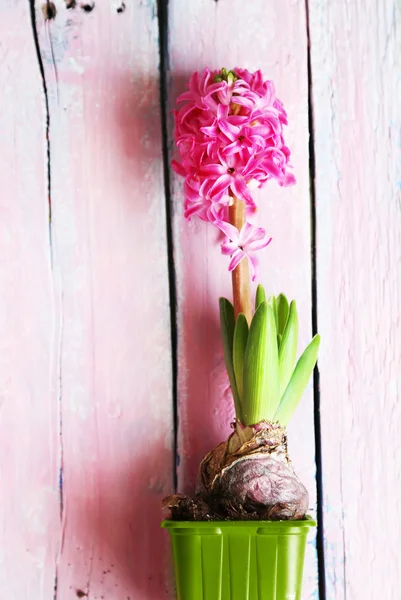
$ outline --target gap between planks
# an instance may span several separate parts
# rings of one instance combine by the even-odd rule
[[[309,1],[305,0],[305,7],[307,38],[307,62],[308,84],[308,113],[309,147],[310,198],[311,218],[311,260],[312,264],[311,275],[312,319],[312,334],[316,335],[318,331],[318,307],[317,280],[316,211],[315,166],[314,121],[312,87],[311,43],[310,34]],[[317,494],[317,525],[316,546],[318,562],[318,587],[320,600],[326,600],[326,577],[324,543],[323,476],[320,408],[320,380],[318,364],[316,365],[313,376],[314,419],[315,441],[316,482]]]
[[[161,0],[157,0],[157,8],[159,35],[159,51],[160,61],[159,65],[160,87],[160,108],[164,180],[165,196],[166,224],[167,253],[170,309],[171,345],[172,375],[173,423],[174,430],[173,435],[173,483],[175,492],[177,492],[178,480],[178,360],[178,336],[177,313],[176,270],[175,271],[172,213],[172,197],[171,193],[169,143],[168,126],[168,112],[169,108],[168,91],[168,80],[167,76],[169,64],[168,29],[168,3]]]

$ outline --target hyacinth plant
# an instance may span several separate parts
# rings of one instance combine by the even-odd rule
[[[179,97],[180,109],[175,112],[175,138],[182,160],[172,162],[176,172],[185,178],[185,215],[188,219],[197,217],[220,229],[226,236],[221,246],[222,254],[231,256],[228,268],[232,273],[233,303],[224,298],[220,298],[220,317],[225,361],[234,401],[236,417],[233,432],[228,439],[206,455],[200,466],[196,498],[190,498],[177,494],[164,500],[174,519],[299,519],[304,517],[308,507],[308,493],[294,472],[287,452],[286,427],[300,400],[316,363],[320,339],[316,335],[297,361],[298,319],[295,300],[289,303],[285,295],[266,297],[263,286],[258,285],[254,309],[251,302],[250,275],[254,282],[258,276],[258,253],[272,241],[263,227],[253,224],[256,208],[253,190],[274,178],[282,187],[296,183],[289,164],[290,152],[284,141],[283,128],[287,123],[287,116],[282,104],[276,97],[273,82],[264,80],[260,71],[252,73],[244,68],[193,73],[189,83],[189,90]]]

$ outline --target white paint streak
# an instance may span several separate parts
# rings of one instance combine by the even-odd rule
[[[59,533],[59,511],[57,457],[57,406],[55,400],[56,373],[53,368],[54,354],[52,331],[54,316],[54,306],[50,264],[46,166],[45,115],[42,84],[33,41],[28,2],[13,2],[0,5],[0,42],[7,50],[5,54],[1,47],[0,83],[2,106],[0,113],[0,334],[0,388],[2,395],[0,422],[0,453],[2,457],[0,469],[0,594],[3,598],[49,600],[53,594],[56,541]]]

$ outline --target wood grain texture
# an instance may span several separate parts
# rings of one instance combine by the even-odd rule
[[[173,423],[170,318],[159,93],[159,40],[156,2],[87,2],[68,9],[64,0],[55,1],[55,19],[46,20],[40,2],[4,0],[0,4],[0,462],[0,596],[14,600],[102,600],[159,600],[173,597],[168,536],[159,529],[161,498],[173,489]],[[401,121],[400,6],[397,0],[340,1],[308,0],[315,156],[318,328],[323,340],[319,364],[323,463],[324,521],[327,600],[399,600],[399,557],[401,491],[400,409],[401,365]],[[256,0],[246,5],[238,0],[169,0],[169,107],[169,132],[172,136],[171,112],[191,73],[206,66],[259,68],[273,80],[290,116],[287,137],[298,182],[296,187],[282,190],[273,182],[258,193],[259,219],[274,240],[262,254],[261,279],[269,294],[283,292],[297,300],[300,317],[300,347],[311,338],[311,294],[307,42],[305,4],[300,0]],[[224,366],[218,319],[218,296],[232,297],[227,258],[220,255],[220,234],[209,225],[183,219],[183,181],[172,175],[174,243],[178,310],[179,491],[192,493],[200,458],[229,433],[234,410]],[[290,452],[298,473],[311,492],[311,513],[316,504],[312,391],[310,386],[289,428]],[[318,599],[316,552],[311,539],[305,571],[304,600]],[[37,32],[40,62],[34,45]]]
[[[7,2],[0,5],[0,79],[1,99],[0,122],[0,415],[0,593],[3,598],[48,600],[52,598],[59,536],[58,447],[57,365],[54,360],[56,346],[54,301],[51,278],[46,170],[45,115],[44,100],[32,33],[28,2]]]
[[[91,13],[78,7],[69,11],[61,0],[56,3],[56,19],[45,22],[40,4],[36,5],[36,19],[49,103],[51,242],[49,246],[44,117],[41,101],[41,83],[30,30],[20,32],[7,63],[18,62],[6,83],[22,108],[9,101],[10,114],[0,115],[7,128],[4,151],[10,158],[3,177],[13,176],[5,202],[8,229],[1,271],[6,292],[5,349],[11,370],[2,370],[10,378],[3,410],[4,454],[22,453],[5,467],[1,492],[6,504],[4,548],[13,549],[5,561],[2,583],[3,596],[19,600],[53,599],[68,600],[79,597],[143,600],[171,597],[168,539],[160,529],[161,500],[173,487],[171,356],[165,210],[160,124],[158,27],[155,3],[133,3],[121,14],[112,3],[96,3]],[[59,503],[57,462],[61,466]],[[10,31],[14,15],[7,9]],[[18,510],[11,506],[17,496]]]
[[[273,242],[261,257],[261,280],[269,293],[285,293],[291,298],[297,298],[300,317],[300,344],[306,345],[311,336],[311,283],[308,130],[307,44],[304,1],[275,2],[262,0],[248,3],[245,11],[243,2],[222,0],[218,2],[171,0],[169,4],[170,110],[174,107],[176,98],[184,89],[191,73],[207,66],[211,68],[243,66],[253,70],[261,68],[265,75],[275,81],[278,95],[288,110],[290,123],[287,133],[288,143],[292,150],[298,185],[291,189],[282,189],[273,182],[258,193],[259,221],[273,238]],[[228,435],[233,414],[233,404],[224,365],[219,327],[218,298],[223,295],[231,299],[231,278],[227,270],[228,260],[220,254],[219,242],[221,238],[213,227],[194,219],[189,223],[183,219],[183,186],[181,178],[173,176],[173,194],[177,284],[179,341],[178,357],[179,427],[179,490],[193,493],[198,465],[203,455]],[[315,506],[315,473],[312,393],[309,388],[290,426],[290,451],[297,471],[311,492],[311,511]],[[317,578],[315,549],[312,540],[307,556],[304,590],[304,598],[317,598]]]
[[[401,387],[401,319],[401,227],[400,164],[401,126],[400,3],[384,1],[332,3],[310,0],[314,134],[316,166],[318,325],[323,341],[320,363],[324,491],[324,518],[327,590],[328,600],[399,598],[400,565],[399,556],[400,537],[401,467],[400,441],[401,421],[400,391]]]

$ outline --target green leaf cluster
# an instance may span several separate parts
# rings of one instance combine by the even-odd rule
[[[266,299],[264,288],[260,284],[256,291],[255,311],[250,327],[242,312],[235,321],[233,305],[226,299],[220,298],[220,315],[225,361],[234,400],[236,415],[243,425],[250,425],[263,421],[278,421],[283,427],[287,425],[301,398],[316,364],[320,342],[320,336],[316,334],[296,363],[298,340],[298,315],[295,301],[289,302],[283,294]]]
[[[225,81],[231,84],[235,81],[239,79],[239,78],[233,70],[229,70],[225,68],[222,68],[220,72],[216,74],[214,78],[214,82],[218,82]]]

